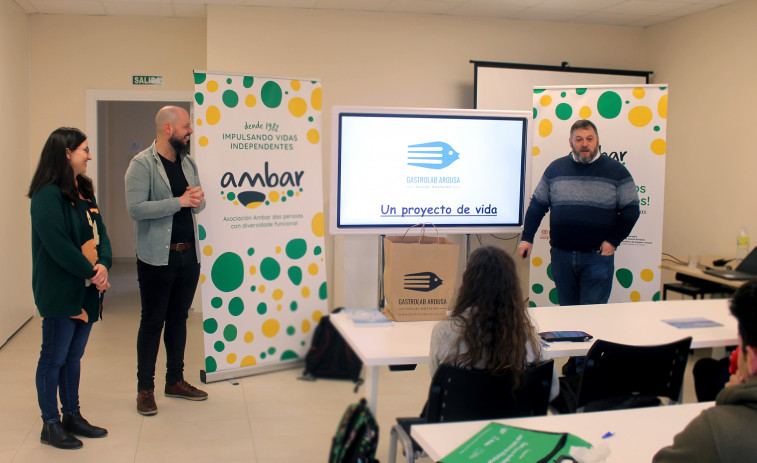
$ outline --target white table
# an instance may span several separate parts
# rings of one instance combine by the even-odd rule
[[[613,411],[495,420],[496,422],[518,427],[542,431],[559,432],[568,432],[589,442],[594,446],[606,444],[611,452],[606,462],[649,462],[657,451],[663,447],[672,444],[673,437],[704,409],[714,406],[714,402],[701,403],[665,406]],[[414,425],[411,429],[411,435],[415,440],[435,462],[446,456],[492,421],[487,420],[420,425]],[[606,439],[601,438],[609,431],[614,435]]]
[[[590,342],[565,342],[553,343],[544,350],[546,358],[586,355],[594,340],[599,339],[634,345],[650,345],[667,343],[689,336],[693,337],[692,348],[720,347],[737,344],[737,322],[729,313],[727,299],[707,299],[703,300],[676,300],[561,307],[538,307],[529,309],[533,321],[539,331],[570,330],[586,331],[595,338]],[[428,363],[431,332],[437,321],[411,322],[393,322],[387,326],[356,326],[345,313],[331,314],[331,321],[366,366],[366,395],[370,407],[375,414],[377,403],[378,368],[382,366]],[[687,329],[678,329],[660,320],[678,318],[703,317],[721,323],[722,327]]]

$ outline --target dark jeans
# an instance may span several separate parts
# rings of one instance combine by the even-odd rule
[[[608,302],[612,288],[614,268],[614,256],[603,256],[596,252],[576,252],[564,250],[552,247],[551,252],[551,269],[558,295],[558,301],[561,306],[572,305],[603,304]]]
[[[46,423],[53,423],[61,420],[58,410],[58,393],[59,391],[62,413],[71,414],[79,412],[79,389],[81,361],[93,325],[82,321],[64,317],[53,317],[42,319],[42,345],[36,373],[36,385],[39,405],[42,413],[42,420]]]
[[[155,367],[162,330],[166,352],[166,384],[171,385],[183,380],[184,356],[186,341],[186,322],[189,309],[195,293],[200,272],[200,265],[197,261],[195,248],[180,251],[170,250],[168,266],[153,266],[138,259],[137,266],[142,308],[140,324],[137,341],[137,366],[138,390],[154,389]]]

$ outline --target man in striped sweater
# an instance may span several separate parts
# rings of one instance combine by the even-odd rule
[[[551,267],[560,305],[600,304],[608,301],[612,286],[614,270],[614,251],[630,233],[640,215],[639,200],[635,184],[628,170],[618,161],[600,154],[598,133],[595,125],[590,120],[578,120],[571,128],[570,138],[571,154],[557,159],[548,166],[534,192],[525,217],[524,229],[517,253],[524,259],[530,255],[535,234],[545,214],[551,210],[550,223]]]

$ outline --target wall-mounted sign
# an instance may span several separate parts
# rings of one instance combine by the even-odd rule
[[[147,75],[132,75],[132,85],[162,86],[164,82],[163,76]]]

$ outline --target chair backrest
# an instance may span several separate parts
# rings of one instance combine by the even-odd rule
[[[517,389],[513,391],[513,375],[511,371],[496,375],[478,370],[473,370],[444,364],[440,365],[434,376],[430,387],[425,418],[428,423],[543,415],[547,412],[553,373],[553,359],[526,370]]]
[[[692,338],[688,337],[678,341],[663,345],[643,346],[626,345],[597,339],[588,352],[578,391],[577,406],[582,407],[593,401],[628,396],[649,396],[666,397],[675,402],[679,401],[685,369]]]

